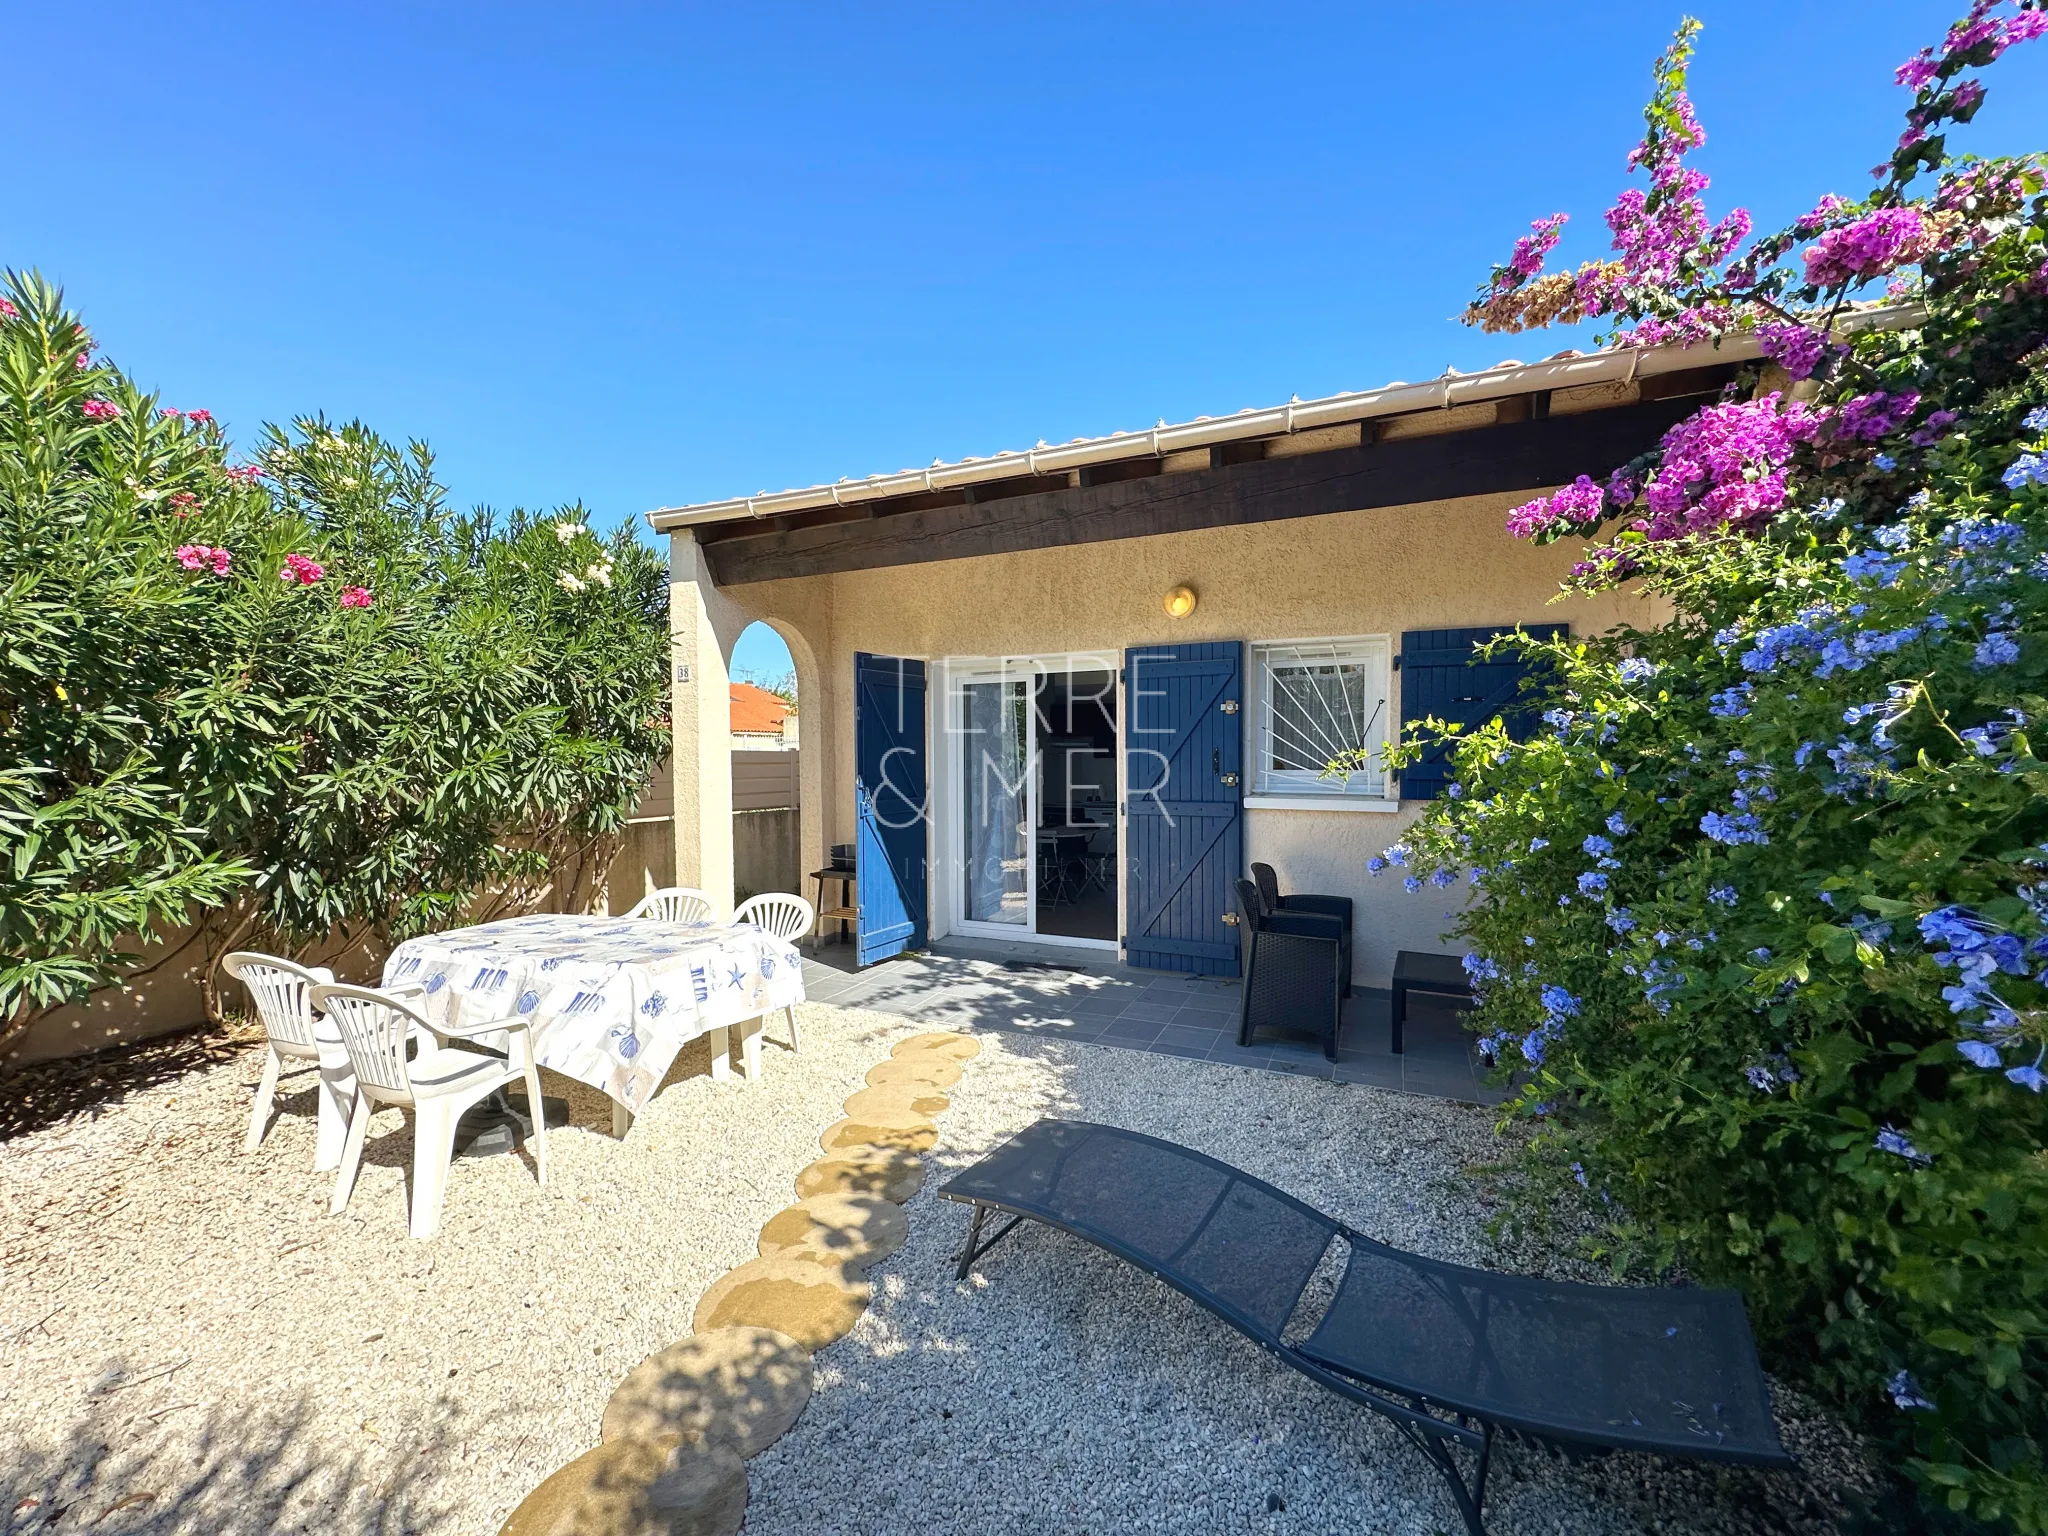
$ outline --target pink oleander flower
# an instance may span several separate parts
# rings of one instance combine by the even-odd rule
[[[75,357],[75,366],[81,370],[91,367],[89,351],[82,351]]]
[[[197,423],[205,423],[213,421],[212,412],[202,409],[186,412],[188,420]]]
[[[209,569],[213,575],[223,577],[229,574],[232,563],[232,555],[227,549],[199,544],[186,544],[178,547],[172,552],[173,556],[185,570]]]
[[[292,553],[286,556],[279,574],[281,580],[287,584],[309,586],[318,582],[324,576],[324,566],[302,554]]]
[[[1757,333],[1759,346],[1764,356],[1779,364],[1795,382],[1812,376],[1829,348],[1823,337],[1808,326],[1783,323],[1760,326]]]
[[[351,585],[343,588],[339,595],[339,606],[346,608],[366,609],[372,606],[373,597],[369,589],[361,586]]]
[[[118,406],[111,402],[98,399],[88,399],[81,404],[82,414],[91,419],[110,419],[117,418],[122,414]]]
[[[247,465],[225,467],[224,473],[230,478],[252,486],[261,478],[263,472],[259,466],[251,464]]]
[[[182,419],[182,412],[174,408],[165,407],[160,409],[160,417],[167,419]]]
[[[0,320],[10,320],[19,318],[19,311],[13,304],[4,298],[0,298]]]
[[[1836,288],[1884,274],[1901,265],[1920,259],[1931,234],[1924,218],[1916,207],[1885,208],[1827,232],[1802,254],[1808,282],[1821,289]]]

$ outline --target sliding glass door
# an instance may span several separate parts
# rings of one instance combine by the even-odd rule
[[[962,914],[964,921],[1029,928],[1031,915],[1031,718],[1029,685],[1026,679],[963,680],[956,695],[958,752]]]

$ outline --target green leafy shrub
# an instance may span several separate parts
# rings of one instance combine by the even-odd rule
[[[1652,182],[1609,214],[1619,258],[1540,276],[1563,219],[1542,221],[1482,291],[1469,318],[1496,330],[1606,314],[1623,345],[1757,333],[1767,359],[1642,459],[1518,508],[1509,526],[1522,536],[1596,538],[1576,585],[1635,583],[1670,602],[1668,624],[1533,647],[1552,669],[1543,730],[1518,744],[1500,723],[1458,734],[1456,785],[1382,860],[1415,887],[1472,882],[1463,919],[1484,1044],[1519,1087],[1509,1113],[1530,1119],[1533,1187],[1606,1202],[1605,1250],[1617,1266],[1670,1267],[1745,1291],[1771,1367],[1805,1381],[1893,1446],[1930,1505],[2025,1532],[2048,1532],[2048,1202],[2048,761],[2037,756],[2048,717],[2048,207],[2039,162],[1953,160],[1943,134],[1983,101],[1973,70],[2048,28],[2048,16],[1981,4],[1899,74],[1915,95],[1905,136],[1865,200],[1826,199],[1790,229],[1743,247],[1747,216],[1709,221],[1682,156],[1703,138],[1682,90],[1692,24],[1661,62],[1640,164]],[[1857,305],[1871,283],[1889,284],[1884,308]]]
[[[424,444],[399,449],[357,423],[270,429],[251,465],[231,465],[222,433],[205,412],[168,410],[103,361],[58,294],[37,278],[10,275],[0,323],[0,811],[0,1041],[44,1011],[130,973],[143,941],[189,926],[207,966],[228,948],[387,943],[414,931],[521,907],[582,904],[614,855],[622,822],[667,746],[665,574],[656,555],[625,532],[601,542],[573,506],[548,516],[451,515]]]

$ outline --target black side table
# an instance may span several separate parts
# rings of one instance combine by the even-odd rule
[[[1458,999],[1467,1007],[1474,1005],[1473,993],[1460,957],[1402,950],[1398,952],[1392,980],[1392,1016],[1391,1047],[1394,1054],[1403,1054],[1403,1036],[1409,992],[1413,991]]]
[[[853,895],[857,874],[853,868],[828,867],[811,873],[816,885],[817,934],[822,943],[824,921],[833,920],[839,922],[839,938],[842,943],[850,942],[851,927],[859,914]],[[827,908],[823,892],[827,880],[839,881],[840,900],[838,906]]]

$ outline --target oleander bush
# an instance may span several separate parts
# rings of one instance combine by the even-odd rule
[[[1670,1269],[1744,1290],[1771,1369],[1808,1384],[1893,1447],[1931,1514],[2024,1532],[2048,1532],[2048,1095],[2048,759],[2048,432],[2048,178],[2038,157],[1982,161],[1950,154],[1946,138],[1985,98],[1978,70],[2048,28],[2044,12],[1983,1],[1898,73],[1913,98],[1903,137],[1861,197],[1828,196],[1789,229],[1752,241],[1745,213],[1710,220],[1686,154],[1704,139],[1683,89],[1693,23],[1659,62],[1647,136],[1629,162],[1650,179],[1608,212],[1616,256],[1545,275],[1563,216],[1540,221],[1480,292],[1467,318],[1494,331],[1604,315],[1622,345],[1754,336],[1764,359],[1635,463],[1605,466],[1512,514],[1516,535],[1593,541],[1571,586],[1631,585],[1669,600],[1669,623],[1529,647],[1542,659],[1544,727],[1518,743],[1500,721],[1462,732],[1450,721],[1458,782],[1376,866],[1419,890],[1471,882],[1459,928],[1480,997],[1473,1024],[1516,1090],[1508,1112],[1531,1123],[1531,1189],[1585,1199],[1605,1218],[1601,1248],[1618,1268]]]
[[[211,963],[228,949],[387,944],[410,933],[500,911],[584,903],[617,849],[619,829],[667,744],[665,577],[656,554],[623,532],[600,541],[574,506],[546,515],[451,514],[425,444],[397,447],[363,426],[309,418],[266,433],[251,461],[238,465],[208,412],[168,409],[102,358],[59,294],[34,275],[9,274],[0,310],[0,891],[0,1043],[50,1008],[132,975],[148,941],[193,929],[174,959]]]

